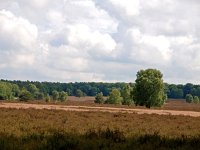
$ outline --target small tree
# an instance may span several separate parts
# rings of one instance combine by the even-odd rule
[[[117,89],[112,89],[112,91],[111,91],[109,96],[107,100],[106,99],[106,103],[111,104],[122,104],[122,99],[120,91]]]
[[[4,82],[1,82],[0,80],[0,100],[10,100],[14,98],[13,95],[14,97],[14,92],[12,90],[12,84]]]
[[[192,103],[193,101],[193,96],[191,94],[187,94],[186,97],[186,102],[188,103]]]
[[[79,98],[84,96],[84,93],[79,89],[77,89],[76,92],[76,96],[79,97]]]
[[[54,101],[58,100],[59,96],[59,92],[55,90],[52,92],[52,97]]]
[[[68,97],[68,94],[65,92],[63,91],[59,93],[59,100],[62,102],[66,101]]]
[[[32,98],[33,96],[34,98],[39,91],[39,89],[33,84],[28,84],[27,89],[26,87],[27,91],[28,91],[32,94]]]
[[[46,103],[47,102],[50,102],[51,100],[49,95],[48,94],[45,98]]]
[[[123,105],[129,105],[133,103],[132,92],[132,90],[129,84],[127,84],[122,88],[121,93],[121,95],[123,99],[122,102]]]
[[[95,103],[99,103],[100,104],[104,103],[105,99],[104,101],[103,93],[101,92],[97,94],[95,98]]]
[[[198,104],[199,102],[199,97],[198,96],[194,96],[193,103]]]
[[[21,101],[26,101],[34,99],[33,98],[32,94],[28,91],[24,89],[23,89],[20,94],[19,97],[20,102]]]
[[[43,100],[44,98],[44,94],[40,92],[36,92],[34,97],[35,97],[36,100]]]
[[[18,85],[16,84],[12,84],[12,92],[14,97],[18,97],[20,93],[20,90]]]

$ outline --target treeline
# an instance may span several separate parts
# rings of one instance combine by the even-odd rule
[[[107,83],[97,82],[99,83],[93,82],[80,82],[70,83],[48,82],[26,81],[18,81],[0,80],[0,99],[12,99],[20,96],[20,93],[30,92],[31,95],[32,93],[32,100],[33,98],[38,99],[40,99],[49,95],[51,96],[53,95],[53,91],[61,92],[65,92],[70,96],[96,96],[99,92],[100,94],[101,91],[104,96],[108,96],[112,90],[113,88],[117,89],[122,90],[126,83]],[[167,94],[168,98],[172,98],[177,99],[185,98],[187,94],[191,94],[192,96],[196,96],[200,97],[200,85],[195,85],[190,83],[184,84],[186,85],[180,84],[177,85],[173,84],[169,84],[165,83],[165,93]],[[129,83],[130,86],[133,87],[135,83]]]
[[[200,85],[195,85],[191,83],[188,83],[184,85],[180,84],[177,85],[173,84],[167,84],[166,82],[165,87],[165,91],[168,97],[168,98],[172,98],[177,99],[186,98],[187,93],[188,94],[191,94],[193,96],[198,96],[200,99]]]
[[[77,96],[77,94],[80,94],[80,90],[82,92],[83,96],[95,96],[99,93],[102,92],[104,96],[108,96],[110,92],[111,92],[113,88],[121,89],[124,87],[125,83],[104,83],[98,82],[100,83],[92,82],[83,82],[67,83],[51,82],[47,82],[29,81],[22,81],[16,80],[18,81],[1,80],[1,82],[9,83],[13,84],[18,85],[19,89],[21,89],[25,87],[27,87],[31,84],[35,85],[39,90],[39,91],[45,95],[52,95],[53,91],[55,91],[55,90],[59,92],[63,91],[67,92],[69,96]],[[132,85],[134,84],[130,83],[131,86],[134,86]]]

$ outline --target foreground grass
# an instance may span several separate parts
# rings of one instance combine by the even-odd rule
[[[5,150],[14,149],[12,150],[25,149],[99,149],[198,149],[200,146],[200,118],[195,118],[183,116],[149,115],[145,114],[141,115],[136,114],[118,113],[88,112],[71,112],[51,110],[40,110],[30,109],[26,110],[8,109],[0,109],[0,149]]]

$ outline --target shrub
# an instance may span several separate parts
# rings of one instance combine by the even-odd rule
[[[199,97],[198,96],[194,96],[193,103],[197,104],[198,102],[199,104]]]
[[[79,98],[84,96],[85,94],[79,89],[77,89],[75,95],[76,93],[76,97],[80,97]]]
[[[45,98],[46,103],[47,102],[50,102],[50,96],[48,94]]]
[[[120,91],[117,89],[113,89],[110,93],[110,94],[107,100],[106,99],[106,103],[111,104],[122,104],[122,99]]]
[[[188,103],[192,103],[193,101],[193,96],[191,94],[187,94],[186,97],[186,102]]]
[[[22,90],[19,96],[19,100],[21,101],[25,101],[32,100],[33,99],[32,95],[29,91],[25,90]]]
[[[123,99],[122,102],[123,105],[129,105],[133,103],[133,99],[131,91],[132,93],[133,89],[132,90],[129,84],[127,84],[125,85],[124,86],[121,91],[121,95]]]
[[[52,96],[54,101],[58,100],[59,96],[59,92],[55,90],[52,92]]]
[[[102,91],[101,93],[98,93],[95,98],[95,103],[99,103],[100,104],[104,103],[105,100],[104,99]]]
[[[68,94],[65,92],[63,91],[59,93],[59,100],[62,102],[66,101],[68,97]]]

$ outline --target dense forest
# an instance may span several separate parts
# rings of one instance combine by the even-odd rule
[[[69,96],[96,96],[96,94],[102,92],[104,96],[108,96],[111,91],[113,88],[122,89],[126,83],[112,83],[92,82],[81,82],[69,83],[49,82],[28,81],[18,81],[20,80],[15,81],[3,80],[4,79],[0,80],[0,99],[10,99],[13,97],[18,96],[20,91],[25,89],[32,93],[37,91],[37,96],[39,97],[41,96],[52,95],[52,92],[56,90],[56,91],[60,92],[62,91],[67,92]],[[172,98],[176,99],[185,98],[186,95],[189,94],[200,97],[200,85],[196,85],[189,83],[188,83],[184,85],[180,84],[178,85],[165,83],[165,91],[168,97],[168,98]],[[134,83],[130,83],[129,82],[130,86],[134,86]],[[5,98],[5,96],[6,92],[7,94]],[[32,86],[35,85],[34,87]]]

